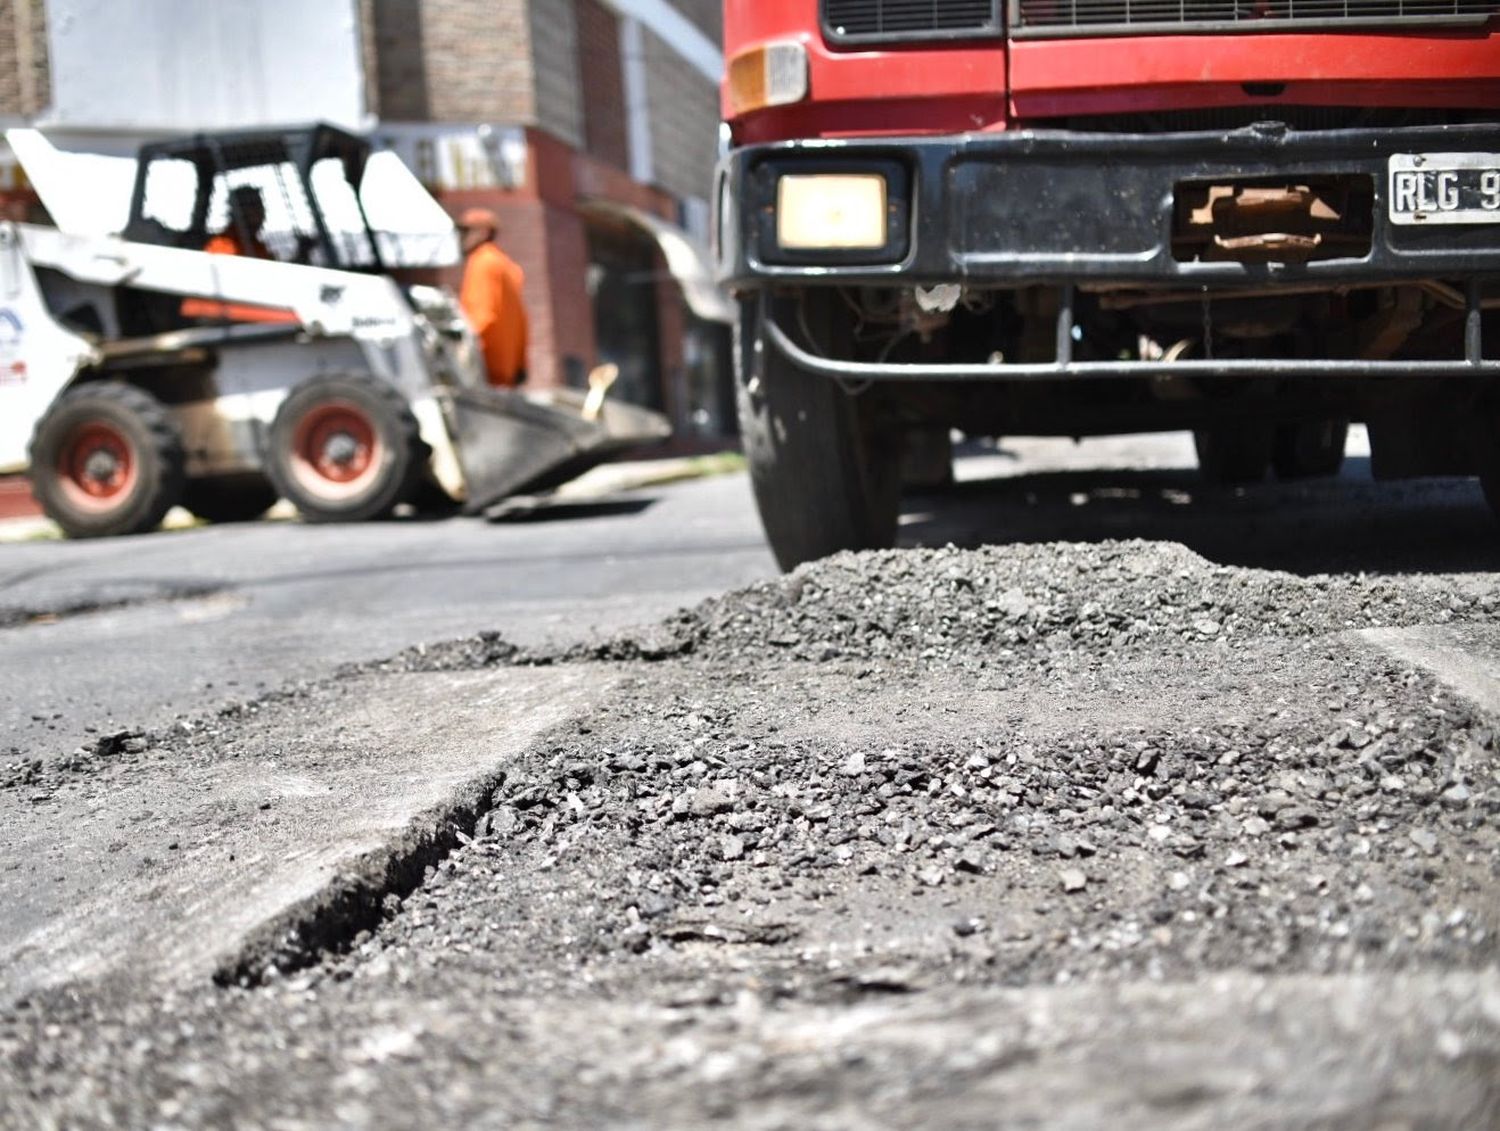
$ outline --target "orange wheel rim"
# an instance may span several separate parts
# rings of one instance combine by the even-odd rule
[[[341,499],[359,494],[380,474],[383,457],[383,446],[377,429],[367,413],[355,403],[331,400],[315,406],[303,415],[294,429],[291,446],[291,465],[294,476],[305,489],[320,498]]]
[[[116,508],[129,498],[139,480],[139,470],[134,447],[123,431],[112,423],[97,420],[82,423],[69,434],[62,446],[58,467],[59,481],[65,498],[74,508],[95,513],[106,512]]]

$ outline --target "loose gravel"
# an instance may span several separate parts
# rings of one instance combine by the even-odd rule
[[[1216,565],[1176,543],[1127,541],[843,554],[801,568],[790,575],[710,600],[647,629],[561,650],[523,651],[493,633],[402,653],[393,659],[359,669],[446,670],[514,663],[545,663],[584,659],[655,660],[686,656],[727,662],[867,660],[941,661],[966,669],[1023,665],[1027,675],[1054,665],[1100,665],[1119,652],[1144,646],[1240,642],[1260,636],[1295,638],[1359,628],[1492,621],[1500,617],[1500,595],[1467,593],[1439,577],[1400,580],[1364,576],[1310,576]]]
[[[888,1127],[993,1125],[984,1096],[1010,1095],[1031,1126],[1488,1126],[1500,1121],[1500,743],[1494,721],[1358,638],[1353,628],[1493,620],[1497,604],[1434,580],[1306,577],[1214,566],[1175,544],[1115,543],[842,556],[687,611],[650,630],[554,652],[522,652],[495,635],[407,652],[362,673],[616,660],[635,674],[623,692],[516,760],[460,848],[345,952],[261,986],[193,992],[149,1004],[93,991],[30,1004],[0,1025],[1,1117],[39,1114],[90,1123],[360,1125]],[[263,709],[317,711],[316,687]]]

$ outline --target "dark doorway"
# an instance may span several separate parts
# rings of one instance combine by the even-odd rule
[[[658,298],[655,246],[648,237],[627,225],[590,220],[588,224],[588,288],[592,300],[598,360],[619,365],[620,374],[612,394],[625,402],[664,411],[657,302]]]

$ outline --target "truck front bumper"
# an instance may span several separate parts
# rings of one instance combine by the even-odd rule
[[[958,282],[977,285],[1080,284],[1247,286],[1500,276],[1500,208],[1469,223],[1425,216],[1399,224],[1392,216],[1393,178],[1407,155],[1476,156],[1500,169],[1500,124],[1299,132],[1271,124],[1225,133],[1111,134],[1035,131],[933,138],[790,142],[748,147],[728,155],[718,169],[717,275],[723,284],[740,290],[774,284],[836,283],[908,286]],[[1364,183],[1360,248],[1349,254],[1307,262],[1193,261],[1174,253],[1174,236],[1180,236],[1183,186],[1280,181]],[[877,173],[887,180],[888,236],[883,246],[841,251],[785,249],[778,243],[778,186],[785,175]],[[1471,218],[1483,209],[1476,176],[1465,188]]]
[[[1500,360],[1484,355],[1500,272],[1500,124],[1298,133],[1273,124],[1225,133],[1134,135],[1033,131],[938,138],[791,142],[748,147],[726,156],[717,173],[716,273],[721,283],[742,295],[759,294],[768,344],[806,370],[849,381],[1001,381],[1147,377],[1500,377]],[[1426,359],[1232,357],[1150,361],[1074,358],[1074,298],[1079,291],[1198,290],[1208,298],[1384,285],[1404,280],[1437,292],[1462,318],[1461,349],[1455,357]],[[823,355],[800,335],[775,321],[769,295],[816,285],[924,287],[955,283],[970,287],[1056,286],[1060,291],[1055,360],[1035,363],[877,363]],[[1358,249],[1304,262],[1223,260],[1182,254],[1185,195],[1214,186],[1278,185],[1344,185],[1357,206],[1349,214]],[[838,250],[782,246],[778,211],[782,178],[822,175],[885,179],[884,242],[876,248],[880,225],[828,226],[863,233],[866,246]],[[1431,178],[1413,188],[1414,157],[1444,169],[1462,167],[1462,215],[1410,214],[1410,205],[1451,189]],[[1392,200],[1401,190],[1404,176],[1407,213],[1393,216]],[[798,224],[799,240],[817,228]]]

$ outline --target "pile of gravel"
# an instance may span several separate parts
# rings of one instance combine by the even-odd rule
[[[1174,543],[1110,542],[840,555],[686,610],[648,631],[556,653],[525,653],[493,635],[405,654],[402,667],[676,658],[694,661],[661,676],[679,695],[646,692],[597,715],[583,734],[535,751],[515,764],[471,850],[457,854],[422,890],[442,911],[398,916],[364,953],[418,950],[502,890],[527,910],[523,949],[538,956],[563,939],[560,964],[672,953],[685,944],[749,941],[789,956],[832,925],[814,906],[829,899],[877,922],[937,916],[923,943],[884,954],[926,969],[958,960],[978,980],[1017,984],[1068,976],[1191,975],[1204,969],[1349,970],[1492,960],[1499,926],[1476,897],[1500,807],[1495,733],[1427,680],[1366,650],[1311,645],[1309,637],[1351,629],[1493,618],[1494,598],[1471,599],[1431,583],[1363,577],[1313,577],[1218,566]],[[1107,670],[1119,696],[1150,702],[1144,726],[1124,721],[1102,700],[1094,670]],[[1040,693],[1082,715],[1018,726],[1018,707]],[[786,659],[827,666],[788,670]]]
[[[656,660],[690,656],[713,661],[750,662],[771,658],[816,662],[964,660],[967,665],[1020,660],[1042,669],[1084,649],[1096,658],[1137,646],[1165,646],[1240,641],[1260,636],[1298,637],[1351,629],[1496,619],[1500,600],[1491,595],[1475,598],[1431,584],[1362,576],[1309,576],[1215,565],[1179,544],[1135,540],[842,554],[806,565],[785,577],[712,598],[646,629],[630,631],[600,642],[552,650],[521,650],[493,633],[407,650],[396,657],[358,670],[461,670],[507,664]]]
[[[1492,596],[1481,603],[1459,594],[1367,577],[1311,577],[1215,565],[1179,544],[1132,541],[1091,544],[1049,544],[841,555],[806,566],[788,577],[707,601],[668,623],[693,654],[719,658],[774,651],[799,660],[900,657],[929,660],[963,652],[1034,657],[1080,648],[1111,650],[1140,644],[1235,640],[1260,635],[1299,636],[1340,630],[1495,617],[1500,607]]]

